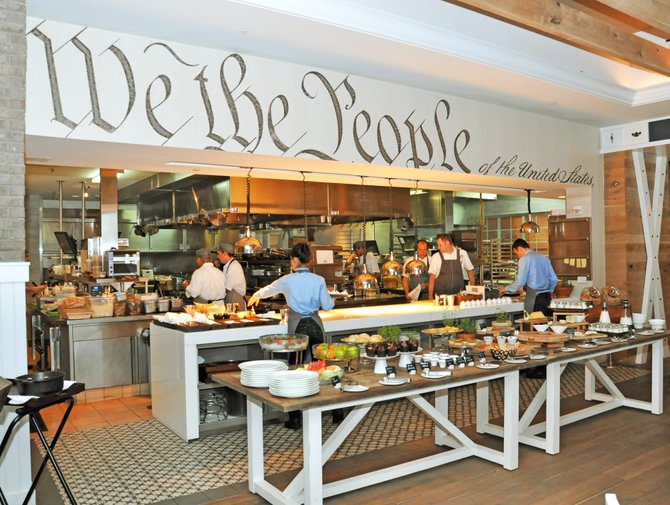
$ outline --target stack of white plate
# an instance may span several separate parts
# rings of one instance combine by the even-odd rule
[[[278,372],[285,371],[288,367],[285,362],[277,360],[258,360],[240,363],[239,367],[241,371],[241,384],[250,387],[268,387],[271,378]]]
[[[274,374],[270,380],[269,385],[269,391],[272,395],[289,398],[296,398],[314,395],[319,392],[319,388],[318,373],[310,371],[294,370],[296,371],[284,371]]]

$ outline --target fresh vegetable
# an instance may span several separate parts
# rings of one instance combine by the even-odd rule
[[[401,333],[401,328],[396,325],[390,325],[379,328],[378,334],[382,336],[385,341],[397,341]]]

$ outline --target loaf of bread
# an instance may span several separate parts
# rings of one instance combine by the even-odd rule
[[[88,297],[82,297],[68,297],[61,299],[60,303],[59,308],[65,309],[80,308],[90,308],[90,302]]]

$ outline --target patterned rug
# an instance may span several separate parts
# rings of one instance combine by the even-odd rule
[[[157,421],[143,422],[81,432],[63,434],[56,448],[56,456],[79,505],[129,504],[142,505],[229,485],[247,479],[246,430],[213,435],[187,443]],[[337,459],[432,436],[434,424],[408,400],[397,400],[376,405],[333,457]],[[298,468],[302,461],[301,438],[302,432],[285,429],[282,424],[270,424],[265,427],[266,473],[277,473]],[[449,419],[461,428],[475,423],[475,386],[465,386],[451,391],[449,397]],[[561,378],[561,397],[565,398],[583,393],[584,367],[569,365]],[[492,418],[503,416],[503,388],[502,379],[491,382],[490,405]],[[526,407],[543,381],[521,377],[520,383],[520,408]],[[645,375],[649,371],[630,367],[604,369],[616,383]],[[327,437],[335,430],[328,415],[324,415],[323,437]],[[392,433],[395,437],[377,437],[373,435],[383,429],[385,434]],[[57,479],[52,475],[61,493],[65,497]]]

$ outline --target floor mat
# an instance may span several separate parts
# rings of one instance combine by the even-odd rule
[[[247,459],[246,430],[213,435],[187,443],[156,420],[81,432],[63,434],[56,448],[56,457],[79,505],[131,504],[142,505],[232,484],[247,479]],[[399,400],[375,405],[333,457],[337,459],[432,436],[434,424],[408,400]],[[266,473],[271,474],[298,468],[302,460],[302,432],[287,430],[280,424],[270,424],[265,427]],[[451,391],[449,397],[449,419],[460,428],[475,423],[475,386],[465,386]],[[561,396],[565,398],[583,393],[584,369],[580,366],[569,365],[561,378]],[[616,383],[649,374],[648,370],[628,367],[604,368]],[[503,417],[502,379],[491,382],[490,405],[492,417]],[[526,407],[543,381],[520,377],[520,408]],[[323,434],[326,438],[335,429],[327,412],[324,416]],[[61,495],[65,496],[54,474]],[[384,432],[383,438],[374,435]]]

